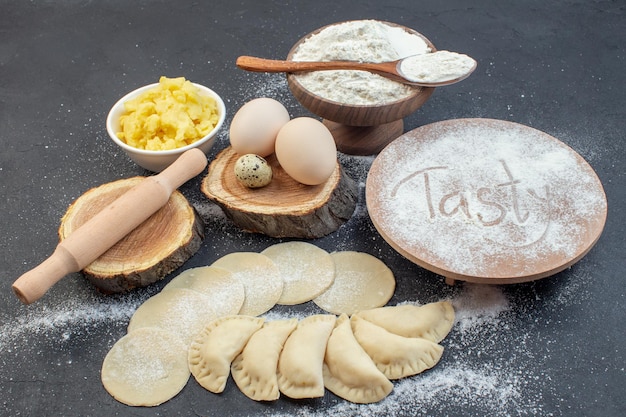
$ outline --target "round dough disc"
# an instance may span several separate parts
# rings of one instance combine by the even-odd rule
[[[267,256],[278,266],[284,282],[283,292],[277,304],[292,305],[308,302],[322,293],[333,283],[335,275],[335,267],[334,260],[327,251],[307,242],[295,241],[274,244],[260,253]]]
[[[242,307],[245,297],[245,293],[243,285],[231,272],[225,269],[211,266],[204,266],[185,270],[171,280],[163,289],[163,291],[179,288],[184,288],[197,291],[207,296],[211,299],[210,304],[213,310],[220,311],[222,316],[237,314]]]
[[[245,293],[245,300],[239,312],[240,315],[258,316],[270,310],[277,302],[282,294],[283,286],[283,280],[277,265],[268,257],[259,253],[253,252],[235,252],[226,255],[215,261],[211,266],[227,269],[243,284]]]
[[[187,361],[187,348],[176,335],[164,330],[156,328],[143,328],[126,335],[117,341],[106,355],[102,365],[101,374],[101,380],[105,389],[117,400],[127,405],[134,406],[156,406],[174,397],[183,389],[190,377],[190,373]]]
[[[530,281],[549,276],[565,269],[583,257],[599,239],[607,217],[607,201],[601,182],[589,164],[572,149],[552,136],[530,127],[511,122],[492,119],[457,119],[433,123],[413,130],[398,138],[377,156],[368,173],[366,195],[368,211],[374,225],[384,239],[401,254],[419,265],[453,281],[457,279],[480,283],[504,284]]]
[[[350,315],[357,311],[384,306],[393,295],[395,288],[395,279],[391,270],[379,259],[367,253],[352,251],[343,251],[330,253],[335,263],[336,272],[334,283],[323,293],[314,299],[314,303],[324,310],[338,315],[344,313]]]
[[[128,327],[129,333],[141,328],[150,327],[157,327],[168,331],[176,335],[187,347],[196,335],[210,322],[223,315],[223,313],[211,305],[211,298],[191,289],[178,288],[160,292],[146,300],[135,312],[131,318]]]

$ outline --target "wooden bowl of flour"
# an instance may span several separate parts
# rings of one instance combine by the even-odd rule
[[[307,109],[322,118],[324,123],[332,131],[339,151],[350,154],[368,155],[377,153],[404,131],[403,119],[417,110],[428,100],[434,91],[434,87],[406,86],[374,74],[366,74],[367,80],[355,79],[347,82],[328,71],[319,71],[314,74],[287,74],[288,85],[295,98]],[[437,49],[425,36],[410,28],[384,21],[363,20],[342,22],[322,27],[301,38],[292,48],[287,56],[287,60],[308,60],[299,58],[304,48],[315,49],[310,45],[320,39],[320,34],[324,36],[341,26],[362,24],[365,30],[372,32],[366,25],[374,25],[378,28],[388,28],[395,43],[413,39],[416,48],[428,47],[432,52]],[[397,50],[400,56],[422,52]],[[332,43],[325,39],[324,49],[332,48]]]

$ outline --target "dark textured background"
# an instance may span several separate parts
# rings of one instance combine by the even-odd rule
[[[231,118],[237,108],[252,98],[265,95],[282,100],[293,116],[308,114],[291,96],[281,75],[247,74],[234,66],[237,55],[283,58],[297,39],[320,26],[348,19],[374,18],[404,24],[426,35],[438,48],[465,52],[479,61],[477,72],[460,84],[437,90],[429,102],[405,120],[406,131],[439,120],[467,117],[497,118],[526,124],[559,138],[583,156],[597,172],[608,196],[609,212],[604,234],[585,259],[552,278],[502,289],[512,305],[503,324],[480,328],[472,338],[453,332],[441,367],[451,366],[462,349],[466,363],[515,373],[519,399],[496,406],[479,387],[466,387],[464,393],[449,393],[451,399],[386,410],[385,415],[490,415],[619,416],[626,415],[624,337],[625,303],[625,165],[626,3],[622,1],[513,1],[509,0],[347,1],[164,1],[0,0],[0,190],[1,194],[0,283],[0,416],[216,415],[349,413],[333,395],[303,403],[283,399],[273,404],[259,404],[246,400],[231,383],[224,396],[210,396],[192,380],[178,397],[155,409],[128,408],[112,399],[100,385],[99,370],[105,353],[124,332],[130,310],[159,289],[161,284],[125,296],[103,297],[78,274],[69,275],[33,306],[22,306],[9,288],[15,279],[49,255],[57,244],[56,229],[68,205],[89,188],[123,177],[147,174],[110,143],[103,124],[110,106],[126,92],[157,80],[160,75],[181,76],[211,87],[224,97]],[[359,210],[343,229],[314,243],[329,250],[362,250],[378,256],[393,269],[399,284],[392,303],[407,300],[432,301],[453,295],[461,289],[447,287],[441,278],[402,259],[378,236],[364,212],[362,187]],[[207,237],[201,249],[184,267],[204,265],[231,251],[261,250],[275,240],[242,233],[231,225],[199,193],[199,176],[180,189],[207,219]],[[363,184],[369,160],[345,158],[347,170]],[[228,145],[226,130],[217,141],[215,152]],[[350,414],[377,413],[375,408],[356,408]]]

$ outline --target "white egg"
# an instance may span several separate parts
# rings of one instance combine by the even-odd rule
[[[308,185],[316,185],[324,183],[333,173],[337,164],[337,151],[334,139],[330,131],[321,121],[308,117],[299,117],[291,120],[280,129],[276,138],[275,149],[276,156],[281,166],[287,174],[300,183]]]
[[[274,99],[262,97],[254,99],[246,103],[237,111],[232,120],[229,128],[230,142],[234,151],[241,155],[248,154],[255,154],[264,157],[274,153],[274,149],[276,136],[281,127],[289,121],[290,117],[288,111],[281,103]]]
[[[237,179],[241,184],[249,188],[259,188],[267,185],[271,182],[273,175],[272,168],[263,157],[253,154],[245,154],[238,158],[234,166],[234,172]]]

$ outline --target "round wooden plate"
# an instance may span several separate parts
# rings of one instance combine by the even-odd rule
[[[446,278],[449,283],[459,280],[481,283],[505,284],[530,281],[553,275],[580,260],[600,238],[606,220],[607,202],[601,182],[589,164],[571,148],[550,135],[520,124],[492,119],[457,119],[430,124],[404,134],[389,145],[376,157],[369,172],[366,187],[367,208],[374,225],[385,240],[401,254],[417,264]]]

